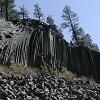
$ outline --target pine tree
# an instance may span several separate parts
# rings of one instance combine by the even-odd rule
[[[9,13],[14,7],[14,0],[2,0],[0,1],[1,9],[3,12],[1,13],[5,13],[5,16],[6,20],[9,20]]]
[[[18,20],[19,18],[19,12],[16,10],[14,9],[10,11],[9,14],[9,20]]]
[[[24,19],[28,18],[28,12],[24,6],[23,4],[23,7],[20,7],[20,12],[19,13],[20,17],[24,20]]]
[[[78,39],[77,34],[78,36],[77,32],[79,24],[78,26],[78,19],[77,14],[72,11],[70,7],[71,6],[66,5],[63,11],[63,13],[62,17],[64,21],[62,24],[62,28],[67,28],[68,27],[70,32],[72,33],[72,37],[73,41],[76,41],[74,42],[78,43]]]
[[[52,16],[48,16],[46,22],[50,25],[54,25],[54,18],[53,20]]]
[[[91,38],[90,34],[85,34],[85,30],[84,32],[83,28],[80,27],[77,32],[78,32],[79,36],[78,37],[78,43],[83,46],[87,47],[96,51],[99,51],[99,48],[97,44],[93,43],[92,39]]]
[[[3,0],[0,0],[0,17],[4,17],[4,5],[5,7]]]
[[[82,39],[85,45],[85,47],[87,47],[96,51],[99,51],[99,49],[96,43],[93,43],[90,35],[89,34],[85,34],[85,35]]]
[[[15,8],[16,5],[14,4],[15,0],[12,0],[12,1],[9,6],[9,20],[16,20],[17,19],[18,21],[19,17],[19,13]]]
[[[41,10],[41,9],[38,4],[35,4],[34,7],[34,14],[33,12],[34,17],[38,19],[40,21],[43,16],[43,14]]]

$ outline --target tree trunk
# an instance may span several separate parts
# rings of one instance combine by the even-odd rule
[[[78,43],[78,41],[76,33],[74,29],[74,28],[71,17],[69,12],[68,12],[70,24],[71,25],[72,33],[76,42],[77,45]]]
[[[6,10],[6,21],[8,21],[8,0],[6,0],[6,6],[5,4]]]
[[[23,11],[23,21],[25,19],[25,15]]]
[[[1,17],[3,17],[3,8],[1,6]]]
[[[39,15],[39,22],[41,18]]]

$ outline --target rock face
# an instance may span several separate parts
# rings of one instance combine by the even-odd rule
[[[17,64],[29,66],[33,67],[34,66],[40,66],[44,60],[47,64],[51,66],[55,69],[60,69],[63,65],[63,67],[67,67],[70,70],[78,74],[79,75],[84,75],[89,77],[93,77],[96,80],[100,82],[100,77],[99,79],[100,73],[100,53],[97,52],[81,46],[78,46],[74,47],[70,45],[65,40],[61,38],[59,34],[53,27],[54,26],[45,25],[47,24],[34,20],[25,20],[22,22],[19,21],[7,22],[3,19],[0,19],[0,64],[4,65]]]
[[[100,86],[97,84],[93,82],[87,81],[83,81],[80,79],[72,78],[74,79],[67,79],[59,78],[55,76],[42,75],[34,76],[27,76],[17,77],[13,75],[10,76],[0,75],[0,99],[7,100],[13,99],[20,100],[100,100]]]

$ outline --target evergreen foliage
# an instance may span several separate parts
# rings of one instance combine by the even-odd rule
[[[34,14],[33,12],[34,17],[40,21],[41,19],[42,17],[43,19],[43,13],[41,9],[38,4],[35,4],[34,7]]]
[[[28,12],[24,6],[23,4],[23,7],[20,7],[20,13],[19,11],[20,18],[24,19],[23,20],[28,18]]]
[[[54,25],[54,18],[53,20],[52,16],[48,16],[46,22],[50,25]]]
[[[69,28],[69,30],[72,34],[73,41],[77,43],[78,43],[78,39],[77,35],[78,25],[79,27],[78,23],[78,19],[77,14],[72,11],[70,7],[71,6],[66,5],[64,9],[63,8],[63,13],[62,17],[64,21],[62,24],[62,28]]]
[[[98,44],[93,43],[90,35],[85,33],[86,32],[82,29],[84,28],[79,27],[79,23],[78,22],[79,20],[77,14],[72,11],[70,7],[71,6],[66,5],[63,11],[63,13],[62,17],[64,21],[61,25],[63,29],[68,28],[69,28],[69,30],[72,34],[72,43],[73,41],[75,45],[76,44],[87,47],[94,50],[99,51],[99,49],[97,45]]]
[[[1,12],[2,17],[5,17],[6,19],[7,20],[18,19],[18,11],[14,9],[15,5],[14,4],[15,0],[0,0]]]

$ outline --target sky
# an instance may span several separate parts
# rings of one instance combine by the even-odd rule
[[[79,18],[79,25],[84,29],[86,33],[90,34],[93,41],[93,42],[98,44],[98,45],[100,49],[100,29],[99,31],[100,27],[100,0],[15,0],[16,2],[16,6],[17,4],[16,8],[19,9],[19,7],[24,5],[28,11],[29,13],[29,15],[32,19],[33,17],[34,7],[35,6],[33,5],[38,3],[40,7],[41,7],[44,14],[45,18],[49,15],[52,15],[53,19],[54,19],[56,24],[59,26],[60,26],[60,25],[63,21],[61,17],[63,9],[66,6],[64,5],[68,5],[72,7],[71,8],[76,14],[77,12],[77,14]],[[71,32],[70,34],[66,28],[63,33],[66,40],[67,41],[69,42],[71,38]]]

